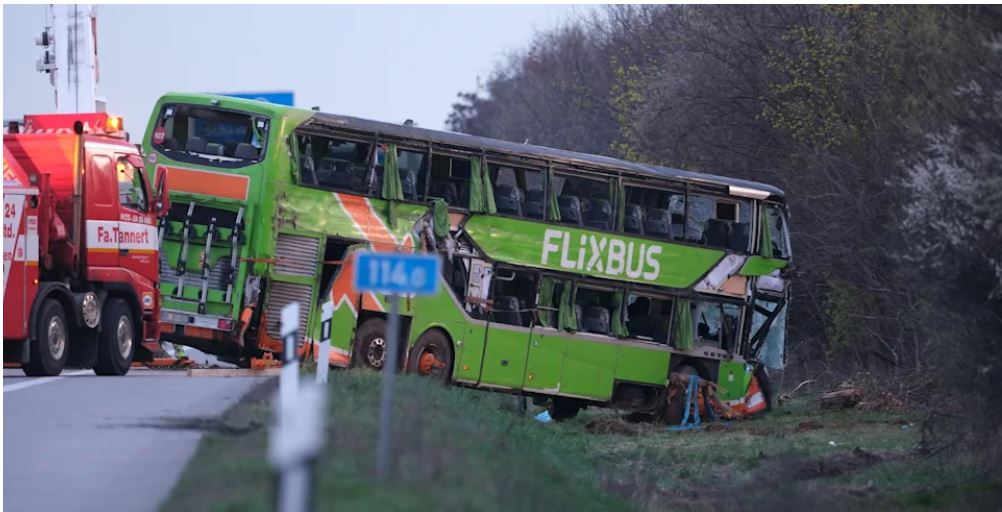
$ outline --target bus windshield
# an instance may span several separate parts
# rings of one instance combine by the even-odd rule
[[[197,105],[167,104],[163,108],[153,133],[153,147],[177,160],[211,166],[234,168],[260,161],[266,150],[266,142],[269,125],[267,117],[253,115],[248,113]]]

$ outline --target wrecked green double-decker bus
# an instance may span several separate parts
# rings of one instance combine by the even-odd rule
[[[171,193],[170,214],[160,226],[163,339],[197,348],[241,365],[280,351],[278,312],[292,300],[302,303],[301,350],[309,352],[319,338],[321,307],[330,302],[334,310],[330,365],[381,369],[384,363],[387,298],[352,289],[353,257],[358,250],[438,252],[444,261],[439,294],[402,299],[401,369],[459,385],[529,395],[548,402],[552,417],[569,417],[588,404],[661,414],[672,375],[694,375],[714,384],[716,397],[742,415],[768,408],[767,367],[782,368],[791,253],[783,191],[769,185],[586,154],[330,114],[229,97],[169,93],[158,101],[143,141],[150,164],[166,169]]]

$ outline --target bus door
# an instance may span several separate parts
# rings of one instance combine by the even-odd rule
[[[559,391],[562,373],[566,338],[558,328],[559,304],[564,285],[571,282],[542,276],[538,287],[536,319],[531,334],[522,389],[550,393],[555,393]]]
[[[465,279],[461,286],[464,292],[460,294],[457,286],[457,295],[463,298],[463,307],[466,315],[473,319],[466,324],[462,335],[462,345],[457,347],[456,359],[459,363],[455,378],[460,381],[476,383],[480,381],[485,345],[490,292],[492,280],[493,269],[490,263],[477,259],[469,259],[468,277],[460,271],[449,277],[452,279]]]
[[[484,386],[517,389],[522,388],[534,319],[537,273],[529,271],[522,271],[507,267],[499,267],[494,270],[485,349],[480,384]]]

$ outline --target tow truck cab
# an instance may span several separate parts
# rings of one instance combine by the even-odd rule
[[[120,118],[99,113],[25,116],[23,132],[16,128],[4,136],[4,363],[19,363],[28,375],[58,375],[66,365],[92,366],[98,374],[120,375],[127,372],[133,360],[150,360],[159,347],[159,244],[157,219],[167,207],[164,186],[155,192],[145,172],[140,151],[127,140]]]

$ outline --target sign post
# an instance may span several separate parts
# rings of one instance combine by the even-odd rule
[[[441,259],[436,255],[391,253],[359,252],[355,267],[354,286],[357,290],[377,292],[386,294],[390,310],[386,335],[388,352],[384,366],[380,408],[380,421],[376,464],[378,477],[384,481],[391,476],[392,465],[390,460],[392,452],[391,420],[395,374],[398,368],[400,323],[399,314],[399,294],[433,294],[437,292],[438,278],[441,271]]]

